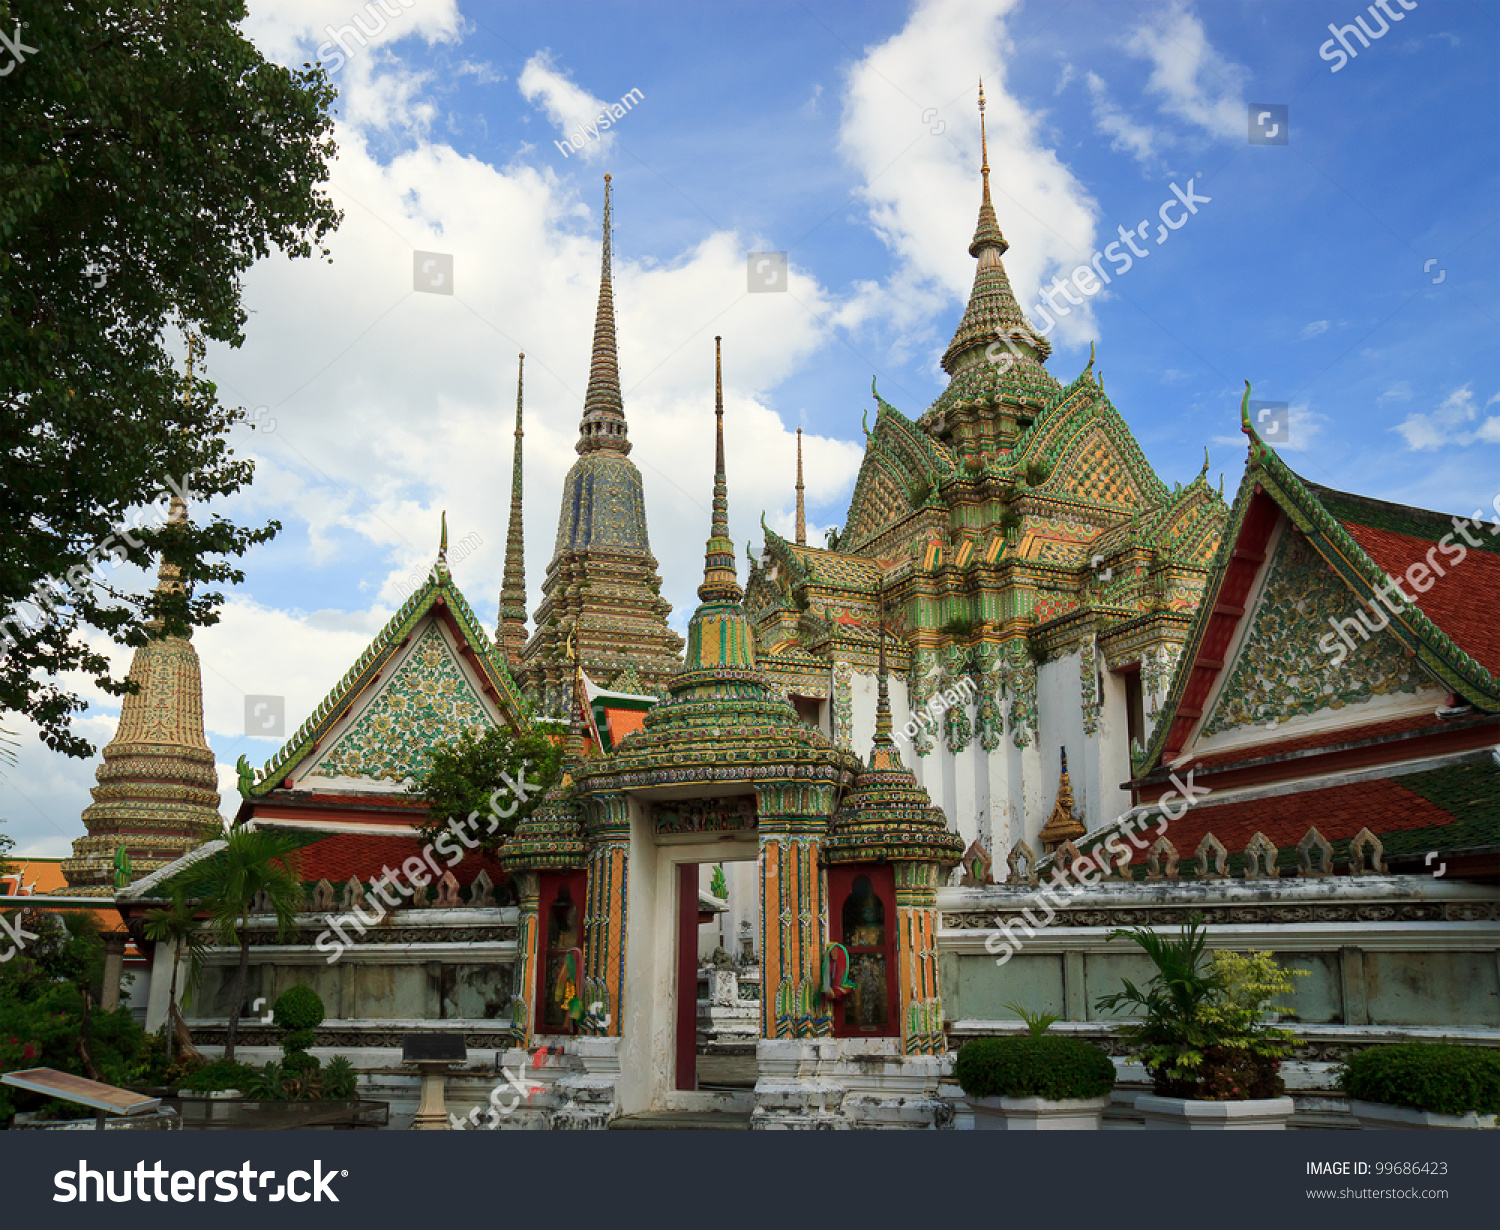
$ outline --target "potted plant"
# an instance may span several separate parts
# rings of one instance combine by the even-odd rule
[[[1028,1036],[973,1038],[959,1050],[953,1073],[974,1111],[976,1130],[1099,1129],[1115,1080],[1115,1065],[1100,1049],[1081,1039],[1047,1034],[1048,1028],[1060,1017],[1029,1013],[1012,1005],[1007,1005],[1027,1022]]]
[[[1411,1042],[1369,1048],[1353,1056],[1337,1073],[1338,1084],[1350,1097],[1350,1110],[1362,1128],[1393,1129],[1439,1129],[1496,1128],[1500,1114],[1500,1051],[1445,1043]]]
[[[1272,1003],[1293,990],[1293,975],[1306,973],[1284,969],[1265,952],[1206,954],[1207,935],[1200,916],[1192,914],[1177,940],[1165,939],[1146,927],[1110,932],[1110,941],[1122,935],[1134,940],[1150,957],[1157,970],[1144,989],[1124,979],[1124,990],[1096,1001],[1102,1010],[1136,1009],[1139,1015],[1121,1031],[1153,1078],[1153,1094],[1137,1096],[1135,1106],[1150,1128],[1239,1129],[1283,1129],[1294,1108],[1280,1075],[1280,1064],[1297,1043],[1294,1033],[1277,1025]]]

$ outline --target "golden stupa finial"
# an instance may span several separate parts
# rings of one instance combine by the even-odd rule
[[[981,170],[983,181],[984,199],[989,200],[989,174],[990,170],[987,155],[987,140],[985,124],[985,102],[982,79],[980,77],[979,86],[979,109],[981,125],[981,135],[982,163]]]

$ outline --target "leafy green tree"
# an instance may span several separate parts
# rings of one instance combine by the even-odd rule
[[[181,1018],[177,998],[177,980],[182,957],[186,956],[188,967],[184,1001],[191,997],[200,979],[207,948],[206,928],[197,918],[197,907],[186,898],[179,885],[173,885],[169,905],[148,910],[143,918],[145,937],[156,943],[171,943],[174,952],[169,989],[169,1006],[166,1039],[167,1060],[174,1058],[177,1029]]]
[[[239,957],[228,1006],[228,1024],[224,1059],[234,1060],[239,1019],[244,1010],[248,976],[250,915],[257,897],[263,893],[276,920],[278,938],[284,938],[294,925],[295,916],[305,908],[306,897],[301,883],[287,858],[305,842],[302,838],[284,833],[235,827],[226,834],[224,847],[184,870],[170,882],[169,891],[197,901],[207,913],[209,926],[224,947],[238,946]]]
[[[485,849],[496,849],[521,821],[532,813],[559,774],[564,749],[538,726],[530,726],[518,732],[506,727],[493,727],[480,734],[465,729],[455,741],[433,747],[429,772],[411,790],[426,801],[430,810],[422,831],[433,838],[454,819],[463,821],[476,812],[481,821],[471,831]]]
[[[322,187],[334,154],[331,83],[316,65],[292,71],[267,61],[235,26],[247,13],[241,0],[120,4],[102,0],[0,0],[0,30],[19,33],[21,46],[0,84],[0,508],[0,708],[30,716],[48,745],[73,757],[93,754],[69,718],[86,703],[59,680],[80,671],[109,693],[123,695],[135,686],[113,677],[91,627],[132,648],[143,643],[155,618],[168,636],[213,623],[221,596],[213,587],[243,579],[230,560],[276,533],[278,522],[253,530],[205,512],[198,500],[231,494],[251,481],[252,463],[231,451],[225,436],[245,412],[220,404],[214,384],[179,371],[167,342],[182,333],[238,346],[243,340],[242,277],[255,261],[274,252],[309,257],[342,219]],[[158,558],[180,569],[185,589],[158,595],[111,581],[119,561],[149,569]],[[162,505],[175,489],[195,505],[191,523],[140,522],[141,509]]]

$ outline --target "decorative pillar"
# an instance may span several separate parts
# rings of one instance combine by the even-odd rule
[[[629,834],[628,799],[623,793],[606,793],[588,799],[588,873],[583,983],[586,1014],[583,1026],[585,1033],[604,1036],[618,1036],[622,1033],[628,887],[627,882]]]
[[[528,870],[512,873],[519,905],[516,961],[513,970],[512,1016],[511,1031],[517,1047],[528,1050],[533,1030],[533,1009],[531,994],[535,984],[541,931],[538,913],[540,877],[537,872]]]
[[[938,881],[938,866],[933,862],[899,861],[893,864],[897,913],[897,952],[903,1053],[942,1055],[947,1048],[943,1033],[943,1007],[938,985],[936,888]]]
[[[827,926],[827,897],[820,862],[820,843],[833,803],[834,789],[827,785],[777,784],[757,787],[760,836],[761,911],[761,1037],[769,1039],[819,1037],[831,1034],[831,1021],[822,993],[822,955]]]

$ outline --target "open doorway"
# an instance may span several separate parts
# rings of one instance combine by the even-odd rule
[[[753,1090],[757,1077],[755,1046],[759,1033],[759,959],[755,949],[758,927],[753,931],[744,906],[759,899],[756,863],[677,863],[677,956],[676,1087],[680,1092],[727,1093]]]

